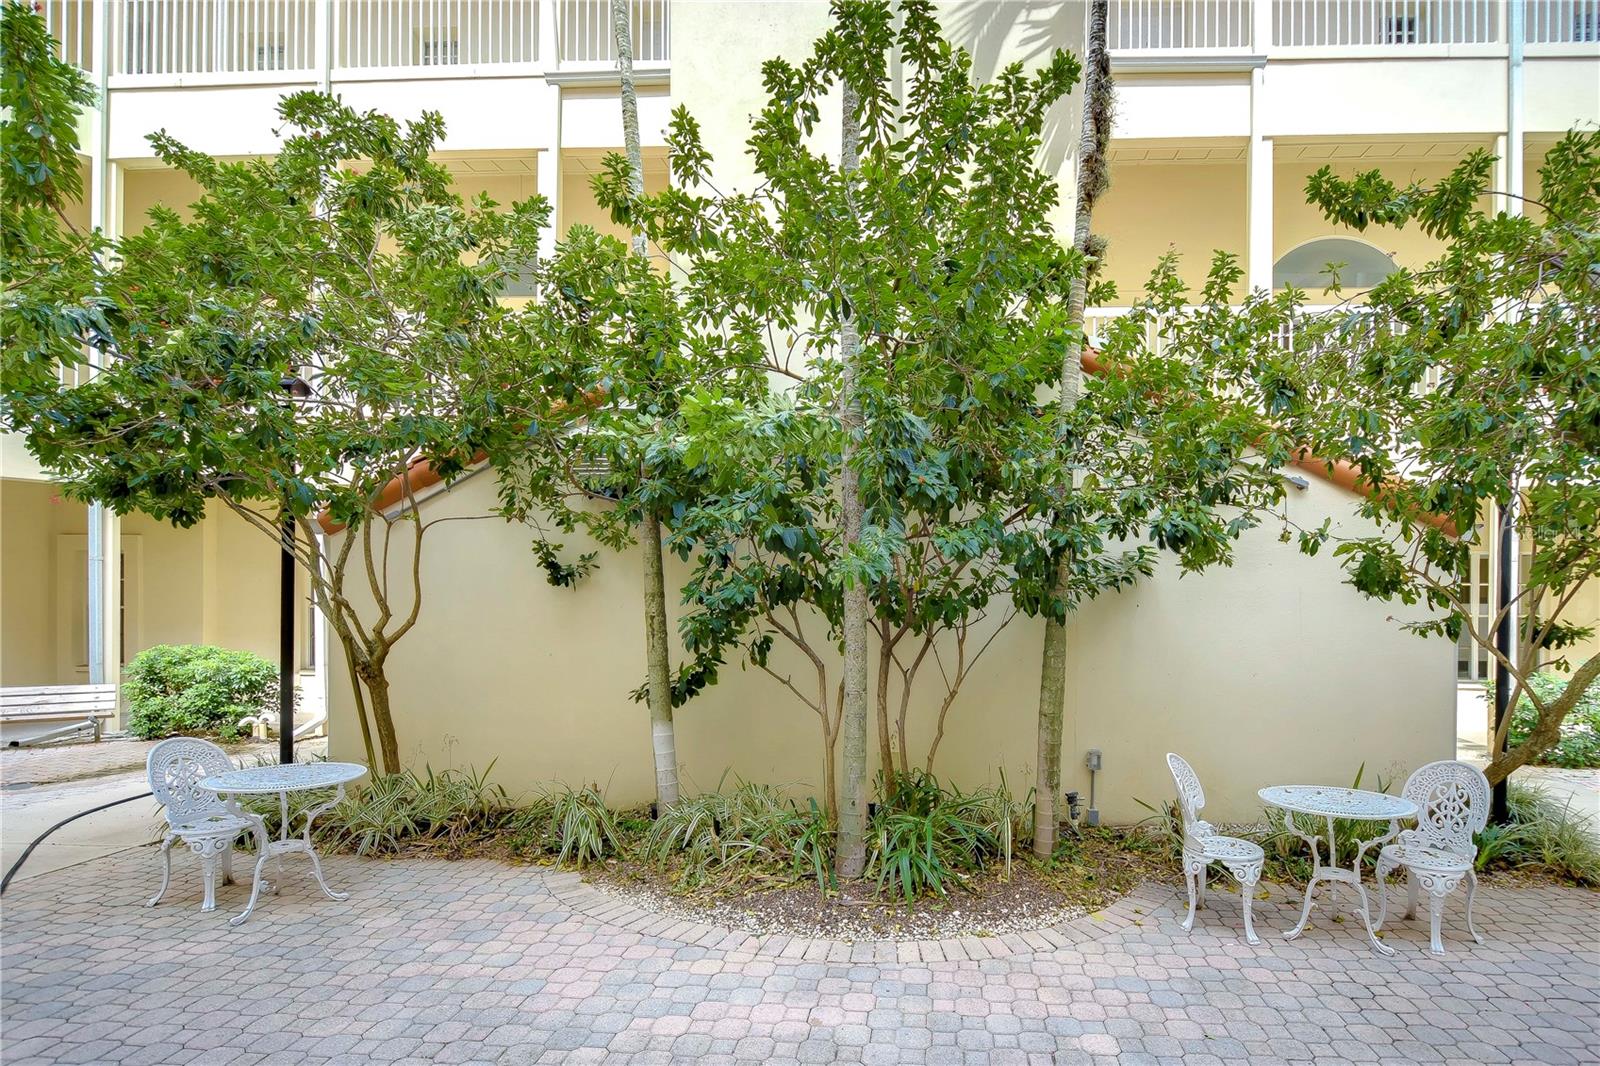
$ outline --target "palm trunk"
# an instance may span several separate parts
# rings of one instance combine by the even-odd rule
[[[644,561],[644,601],[647,657],[647,685],[658,810],[679,802],[679,786],[672,704],[672,691],[660,516],[646,512],[640,535]],[[625,148],[629,166],[631,190],[636,198],[644,194],[644,186],[637,100],[633,76],[630,3],[617,0],[612,5],[613,27],[620,70],[620,92]],[[634,255],[646,256],[645,234],[636,230],[631,237]]]
[[[1089,250],[1093,207],[1107,185],[1106,145],[1109,137],[1111,85],[1106,41],[1108,0],[1091,0],[1083,92],[1084,105],[1078,157],[1077,192],[1073,246],[1082,255]],[[1034,852],[1039,858],[1049,858],[1055,850],[1061,780],[1061,752],[1067,672],[1067,621],[1052,614],[1046,617],[1040,682]],[[1063,423],[1069,418],[1082,390],[1081,351],[1070,349],[1063,360],[1059,416]],[[1073,281],[1069,296],[1068,326],[1081,330],[1083,324],[1088,265]],[[1066,602],[1072,565],[1070,552],[1059,560],[1051,597],[1053,602]],[[1060,488],[1065,496],[1074,491],[1070,480]]]
[[[865,870],[865,824],[867,797],[868,639],[869,608],[868,589],[856,580],[843,590],[842,628],[844,648],[842,714],[843,768],[839,807],[836,870],[841,879],[858,879]],[[840,336],[841,382],[841,419],[844,436],[840,493],[843,529],[842,555],[860,543],[864,513],[855,461],[861,424],[861,406],[857,391],[856,363],[859,340],[853,309],[846,309]],[[852,174],[859,164],[859,97],[847,81],[842,93],[841,172]]]

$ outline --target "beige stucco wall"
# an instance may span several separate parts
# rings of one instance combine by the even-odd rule
[[[1094,230],[1108,238],[1106,277],[1117,285],[1119,304],[1129,304],[1140,298],[1159,258],[1171,248],[1181,255],[1180,274],[1193,290],[1202,285],[1214,251],[1229,251],[1244,260],[1246,235],[1245,169],[1242,163],[1155,163],[1112,165],[1111,186],[1095,210]]]
[[[214,507],[202,524],[181,530],[142,514],[120,519],[129,588],[125,653],[130,658],[148,646],[164,643],[208,643],[277,656],[277,556],[273,543],[232,513]],[[65,498],[51,482],[0,479],[0,686],[81,683],[62,669],[65,612],[77,609],[61,591],[60,554],[87,531],[85,506]]]
[[[1405,634],[1389,619],[1395,608],[1366,601],[1343,583],[1331,558],[1308,559],[1263,531],[1248,538],[1235,568],[1181,579],[1170,568],[1131,593],[1109,596],[1073,619],[1069,722],[1064,748],[1067,787],[1088,788],[1082,753],[1092,746],[1105,752],[1098,799],[1107,820],[1133,821],[1143,814],[1135,799],[1159,800],[1171,790],[1161,755],[1180,750],[1203,772],[1217,817],[1250,817],[1259,785],[1292,781],[1348,783],[1358,766],[1393,774],[1454,752],[1454,646]],[[488,767],[513,792],[555,782],[600,784],[618,805],[647,801],[653,793],[647,712],[628,695],[642,681],[644,656],[637,554],[602,554],[600,569],[574,590],[547,586],[520,527],[490,520],[441,524],[427,534],[422,618],[390,659],[401,752],[413,767]],[[690,789],[713,789],[725,773],[813,792],[820,778],[820,739],[815,717],[771,678],[728,663],[720,682],[677,712],[678,754]],[[1003,770],[1016,789],[1031,787],[1041,635],[1038,623],[1020,619],[1000,636],[954,707],[936,771],[967,786]],[[487,514],[495,502],[494,472],[486,470],[422,504],[427,518]],[[361,758],[360,740],[342,667],[335,661],[330,676],[333,758]],[[1315,479],[1288,504],[1296,521],[1316,525],[1325,514],[1349,515],[1349,496]],[[936,695],[931,685],[916,694],[910,749],[925,752]],[[807,685],[813,677],[780,645],[773,664]],[[668,585],[678,588],[685,570],[669,558]],[[570,554],[586,548],[576,536],[566,546]]]

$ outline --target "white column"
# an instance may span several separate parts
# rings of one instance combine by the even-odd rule
[[[1253,124],[1246,160],[1247,233],[1245,264],[1247,289],[1271,291],[1274,256],[1273,218],[1274,214],[1273,189],[1274,175],[1272,138],[1260,136],[1260,124]],[[1262,71],[1258,70],[1253,73],[1253,82],[1261,79]],[[1252,95],[1259,96],[1259,85],[1253,84]]]
[[[552,115],[549,123],[550,143],[539,152],[536,164],[536,191],[547,200],[551,211],[549,225],[540,238],[539,249],[541,257],[553,256],[559,232],[561,204],[561,146],[562,133],[561,110],[562,90],[555,86],[549,86],[546,91]]]

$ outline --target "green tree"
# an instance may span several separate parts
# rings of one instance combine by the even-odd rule
[[[105,368],[84,384],[67,386],[46,375],[11,371],[35,357],[31,346],[6,345],[6,421],[73,495],[127,513],[136,509],[187,527],[203,519],[209,504],[221,504],[278,543],[285,516],[300,530],[293,550],[345,655],[368,760],[387,773],[401,769],[386,666],[395,645],[416,626],[422,604],[424,535],[436,524],[416,507],[422,469],[452,478],[515,418],[526,433],[526,411],[509,412],[485,382],[518,336],[514,313],[498,300],[511,271],[532,263],[548,207],[536,198],[502,210],[485,196],[466,204],[451,189],[449,173],[430,158],[444,130],[436,113],[403,126],[377,113],[359,113],[320,93],[285,97],[278,111],[289,134],[272,160],[221,162],[158,134],[151,138],[157,156],[201,186],[188,220],[165,208],[152,211],[149,228],[118,243],[116,267],[103,273],[94,321],[68,335],[97,348]],[[50,353],[62,365],[82,359],[69,344]],[[324,541],[315,525],[320,516],[339,536]],[[296,381],[309,388],[307,399],[291,397]],[[54,297],[57,307],[76,307],[64,294]]]
[[[1038,422],[1034,391],[1061,363],[1060,307],[1076,260],[1057,241],[1046,218],[1059,200],[1054,180],[1035,165],[1044,114],[1073,84],[1078,66],[1062,53],[1031,75],[1014,65],[989,84],[975,86],[969,57],[943,39],[928,3],[836,2],[833,26],[799,66],[775,58],[762,68],[770,96],[749,139],[760,183],[754,193],[703,195],[678,189],[653,200],[645,230],[671,254],[690,258],[708,310],[766,348],[766,364],[799,371],[787,390],[751,405],[711,388],[685,394],[686,461],[703,472],[712,490],[674,525],[673,546],[697,559],[683,632],[695,662],[688,676],[709,680],[724,650],[739,643],[763,667],[774,636],[791,641],[818,670],[817,687],[789,685],[822,719],[829,804],[840,826],[839,873],[856,877],[862,866],[871,707],[869,626],[905,624],[905,607],[889,603],[909,560],[940,560],[955,568],[992,550],[1010,526],[996,518],[984,537],[972,512],[1000,512],[1007,491],[1029,491],[1013,458]],[[689,116],[679,113],[670,132],[674,167],[685,189],[705,188],[711,167]],[[810,146],[827,96],[837,89],[844,108],[842,150],[836,162]],[[842,646],[844,668],[836,686],[830,676],[830,646]],[[899,101],[890,60],[898,60],[907,92]],[[956,626],[970,607],[956,602],[945,615]],[[818,616],[825,635],[807,638],[808,615]]]
[[[1537,196],[1511,210],[1489,210],[1493,156],[1475,151],[1435,186],[1398,185],[1373,170],[1344,181],[1326,167],[1308,179],[1307,194],[1330,221],[1356,228],[1414,225],[1446,245],[1439,257],[1416,271],[1404,268],[1330,315],[1308,317],[1290,302],[1276,315],[1242,315],[1242,329],[1292,336],[1298,375],[1286,379],[1303,392],[1308,450],[1330,464],[1351,463],[1366,494],[1360,509],[1376,531],[1300,530],[1300,544],[1309,552],[1331,544],[1353,586],[1368,596],[1423,607],[1426,615],[1405,625],[1416,634],[1467,637],[1510,672],[1512,707],[1525,699],[1538,713],[1523,739],[1501,754],[1513,716],[1502,723],[1487,776],[1496,783],[1558,743],[1563,722],[1600,677],[1600,654],[1570,664],[1568,683],[1559,690],[1531,684],[1541,656],[1573,642],[1594,619],[1576,616],[1571,608],[1580,589],[1600,571],[1600,272],[1600,132],[1572,131],[1546,153]],[[1479,621],[1470,610],[1464,580],[1476,530],[1508,505],[1513,508],[1520,553],[1527,561],[1511,605],[1521,619],[1512,656],[1502,656],[1494,641],[1501,611]]]
[[[106,332],[105,303],[94,295],[94,271],[104,244],[96,232],[85,232],[71,221],[72,208],[82,202],[83,188],[77,128],[78,115],[95,101],[93,88],[80,70],[56,58],[55,45],[42,20],[27,4],[8,1],[0,11],[0,204],[0,279],[4,293],[0,308],[0,334],[4,339],[3,388],[49,388],[61,367],[84,362],[83,338]]]

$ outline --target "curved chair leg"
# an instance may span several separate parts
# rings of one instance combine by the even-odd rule
[[[1446,899],[1459,882],[1461,875],[1430,874],[1420,879],[1428,893],[1431,936],[1431,953],[1441,956],[1445,954],[1440,935],[1443,910]]]
[[[1209,864],[1201,864],[1196,876],[1196,899],[1198,908],[1205,909],[1206,893],[1208,884]]]
[[[170,851],[177,838],[175,834],[169,833],[163,837],[160,849],[163,866],[162,882],[157,893],[147,902],[146,906],[153,907],[157,905],[164,896],[170,884],[171,872],[171,862]]]
[[[1473,920],[1473,906],[1477,882],[1475,871],[1469,869],[1466,879],[1467,883],[1466,892],[1466,921],[1469,932],[1474,938],[1476,943],[1481,944],[1485,942],[1483,937],[1476,930]]]
[[[1188,911],[1186,919],[1182,922],[1182,928],[1187,932],[1192,931],[1197,905],[1196,875],[1192,868],[1192,864],[1185,863],[1185,881],[1188,894]]]
[[[1239,883],[1245,936],[1248,943],[1252,945],[1259,945],[1260,941],[1253,928],[1253,896],[1261,874],[1260,864],[1249,864],[1237,866],[1229,866],[1229,870]]]
[[[226,850],[222,853],[221,862],[221,867],[223,878],[222,883],[227,886],[235,883],[233,868],[234,848],[231,841]]]
[[[209,912],[215,910],[216,906],[215,897],[215,887],[217,871],[219,860],[216,853],[202,854],[202,868],[204,887],[204,895],[201,912]]]
[[[1416,874],[1407,867],[1407,908],[1403,918],[1407,920],[1415,920],[1418,903],[1418,888]]]

